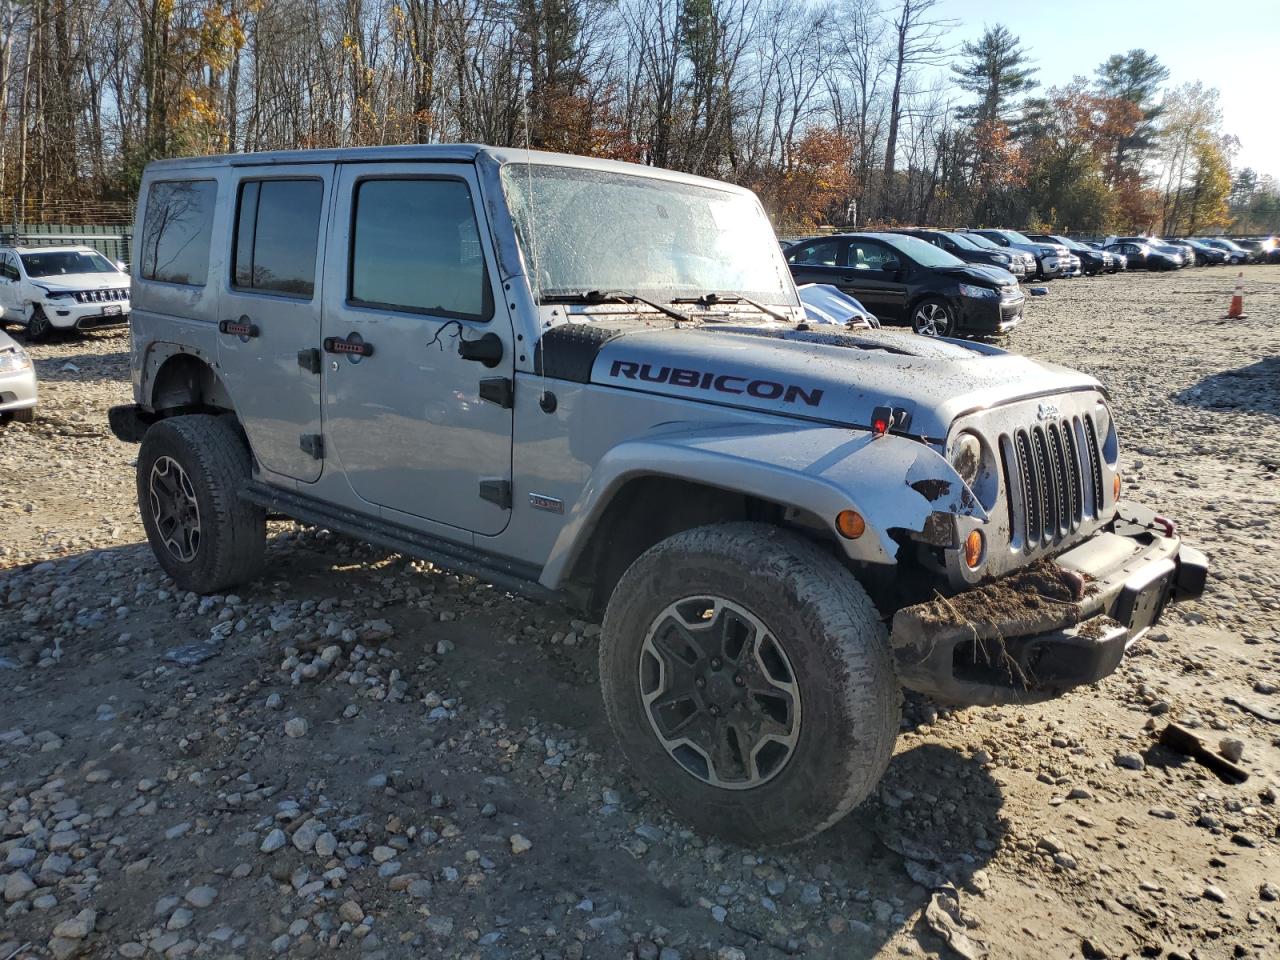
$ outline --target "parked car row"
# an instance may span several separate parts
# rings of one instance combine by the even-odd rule
[[[1273,237],[1263,238],[1235,238],[1227,241],[1224,237],[1223,242],[1230,244],[1240,250],[1245,257],[1238,262],[1259,263],[1280,263],[1280,238]]]
[[[1061,235],[1041,233],[1026,234],[1008,229],[947,229],[912,227],[884,231],[825,235],[782,243],[783,250],[812,322],[863,326],[869,315],[873,320],[909,325],[916,333],[933,336],[996,336],[1009,332],[1021,321],[1026,300],[1018,282],[1136,270],[1175,270],[1185,266],[1254,262],[1255,252],[1225,238],[1110,237],[1106,241],[1086,243]],[[1254,241],[1265,257],[1280,262],[1280,249],[1274,239]],[[841,319],[824,318],[821,303],[836,303],[843,294],[842,308],[829,312]]]
[[[1110,237],[1103,241],[1090,243],[1091,247],[1120,253],[1129,258],[1131,267],[1159,270],[1177,269],[1183,266],[1236,265],[1251,263],[1280,263],[1280,241],[1273,237],[1231,239],[1223,237],[1202,237],[1166,238],[1147,236]]]

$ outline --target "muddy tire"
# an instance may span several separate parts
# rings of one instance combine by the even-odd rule
[[[26,338],[30,341],[36,342],[48,339],[53,329],[52,325],[42,308],[38,304],[33,310],[26,324]]]
[[[137,464],[137,492],[140,512],[149,541],[160,565],[180,588],[202,594],[215,593],[255,578],[262,569],[265,549],[265,516],[263,510],[239,499],[238,492],[251,476],[251,454],[232,417],[190,414],[163,420],[149,428],[143,438]]]
[[[623,575],[607,606],[599,655],[602,692],[607,717],[636,775],[667,801],[675,814],[698,829],[736,843],[762,847],[803,841],[837,822],[872,791],[887,766],[899,726],[901,697],[885,628],[863,587],[832,557],[801,537],[765,524],[731,523],[698,528],[668,538],[641,555]]]

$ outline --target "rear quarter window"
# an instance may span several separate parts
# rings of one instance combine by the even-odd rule
[[[155,181],[149,187],[140,242],[140,274],[144,279],[195,286],[204,286],[208,278],[210,242],[217,190],[217,182],[210,180]]]

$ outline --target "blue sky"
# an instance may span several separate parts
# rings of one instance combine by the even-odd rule
[[[1219,90],[1224,132],[1236,135],[1242,143],[1234,167],[1248,166],[1280,178],[1280,0],[1234,0],[1218,3],[1201,0],[1069,0],[1068,4],[1031,0],[941,0],[939,16],[960,21],[947,38],[956,45],[979,36],[986,24],[1002,23],[1021,38],[1039,67],[1038,79],[1044,87],[1064,84],[1077,74],[1092,79],[1095,68],[1111,54],[1139,47],[1154,53],[1171,70],[1170,85],[1199,80]]]

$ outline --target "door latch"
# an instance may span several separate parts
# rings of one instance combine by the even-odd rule
[[[479,381],[479,399],[495,404],[504,409],[512,409],[514,401],[514,390],[513,381],[508,378],[484,378]]]
[[[317,375],[321,373],[322,365],[321,354],[319,348],[309,348],[298,351],[297,357],[298,365],[307,372]]]

